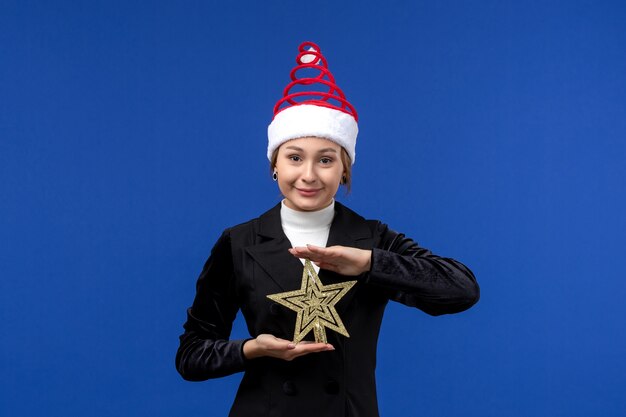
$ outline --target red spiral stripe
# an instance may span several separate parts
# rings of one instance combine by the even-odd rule
[[[274,108],[274,116],[289,107],[301,104],[311,104],[331,108],[352,115],[358,123],[358,116],[356,110],[347,100],[342,90],[336,85],[334,77],[328,69],[327,61],[321,53],[319,46],[312,42],[303,42],[299,47],[299,52],[296,59],[297,66],[292,69],[290,73],[291,82],[285,88],[283,92],[283,96],[276,104]],[[316,84],[328,87],[327,91],[310,91],[290,92],[291,89],[298,85],[307,86]],[[320,71],[316,76],[299,78],[297,76],[297,72],[308,68]],[[296,101],[295,98],[312,97],[302,101]],[[307,56],[309,62],[302,61],[304,56]],[[328,100],[337,101],[339,105],[334,104]],[[313,59],[309,60],[312,55]]]

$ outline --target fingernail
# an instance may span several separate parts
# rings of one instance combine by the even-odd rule
[[[290,349],[296,348],[295,347],[296,345],[294,343],[290,343],[286,346]]]

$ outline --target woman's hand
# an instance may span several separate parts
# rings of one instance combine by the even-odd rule
[[[290,341],[278,338],[270,334],[261,334],[255,339],[251,339],[244,343],[243,350],[244,356],[248,359],[252,359],[265,356],[277,358],[290,361],[297,357],[312,353],[324,351],[332,351],[336,349],[330,344],[309,342],[305,341],[295,344]]]
[[[320,247],[312,245],[308,245],[305,247],[296,247],[289,249],[289,252],[296,257],[309,259],[322,269],[329,270],[347,276],[356,276],[361,274],[370,270],[371,266],[371,250],[366,250],[350,247],[342,246]]]

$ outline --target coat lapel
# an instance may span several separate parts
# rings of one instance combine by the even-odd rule
[[[280,204],[279,204],[259,217],[259,225],[257,233],[258,237],[258,244],[246,248],[246,250],[272,280],[280,290],[285,291],[293,290],[299,288],[303,269],[302,263],[287,251],[292,245],[282,230],[280,215]],[[268,288],[268,293],[277,292]]]
[[[337,245],[364,248],[369,246],[363,245],[362,241],[372,239],[372,234],[365,219],[340,203],[335,201],[335,216],[332,222],[327,246],[332,246]]]

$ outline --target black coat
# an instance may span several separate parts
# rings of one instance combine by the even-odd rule
[[[272,358],[245,359],[242,353],[243,340],[228,340],[237,310],[241,309],[251,336],[268,333],[290,341],[293,337],[296,313],[266,298],[270,294],[299,289],[303,267],[302,263],[287,251],[291,246],[281,227],[280,204],[258,218],[226,230],[215,245],[198,280],[196,298],[188,313],[176,358],[176,367],[184,379],[196,381],[224,376],[245,370],[230,416],[378,416],[375,377],[377,339],[384,310],[388,300],[394,300],[433,315],[461,312],[478,301],[479,288],[471,271],[458,261],[437,256],[378,221],[366,220],[339,203],[335,203],[335,215],[330,230],[327,246],[340,245],[372,250],[371,271],[356,278],[358,282],[336,306],[338,312],[350,335],[349,339],[327,330],[328,341],[336,350],[305,355],[290,362]],[[321,270],[318,275],[324,284],[356,279]]]

